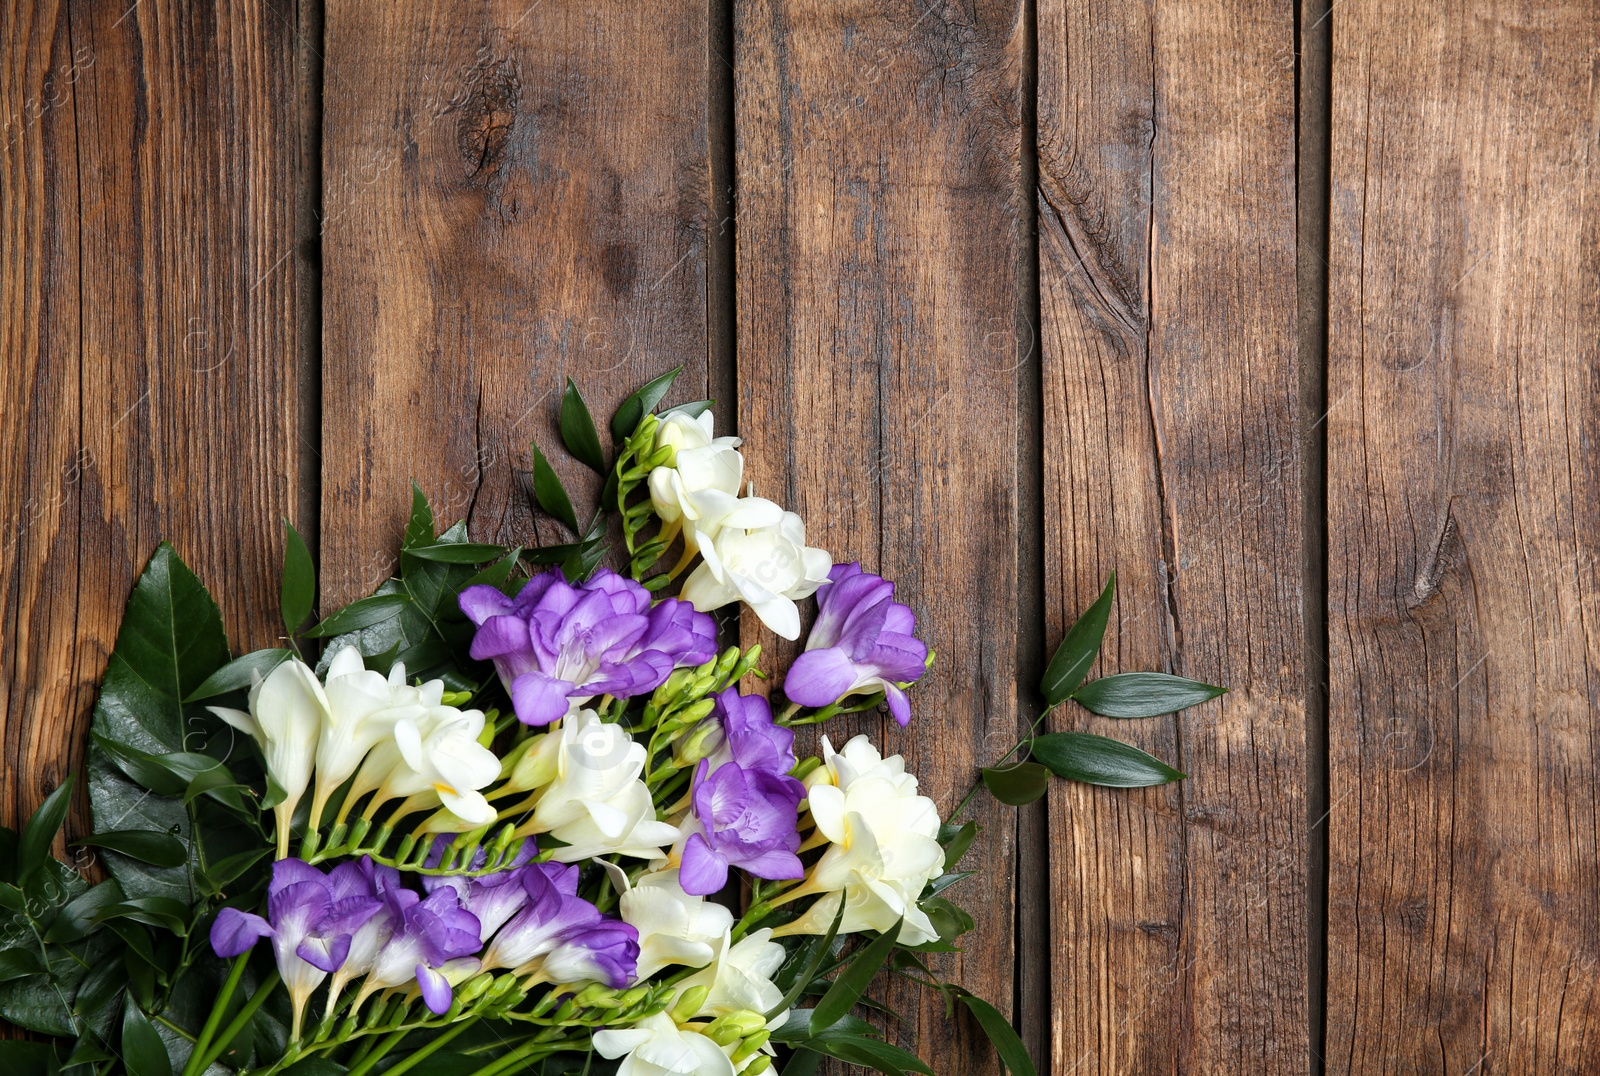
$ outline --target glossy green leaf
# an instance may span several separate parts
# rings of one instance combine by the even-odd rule
[[[873,1025],[857,1017],[847,1014],[820,1032],[812,1031],[813,1010],[809,1008],[799,1008],[788,1011],[784,1024],[771,1033],[772,1042],[802,1044],[816,1035],[834,1033],[873,1036],[881,1034]]]
[[[209,717],[199,708],[186,712],[184,702],[230,660],[219,611],[204,587],[166,542],[161,544],[141,575],[129,600],[95,709],[93,728],[109,740],[155,754],[185,750],[189,716]]]
[[[30,818],[22,831],[18,848],[18,877],[25,882],[49,859],[51,844],[64,823],[75,784],[75,774],[69,774],[65,782],[48,796]]]
[[[1156,786],[1182,779],[1185,775],[1136,747],[1107,737],[1081,732],[1060,732],[1040,736],[1030,741],[1032,757],[1060,777],[1095,785],[1127,788]]]
[[[523,549],[519,546],[472,576],[463,583],[462,589],[477,585],[489,585],[504,589],[521,558]]]
[[[203,873],[203,877],[209,884],[213,892],[224,892],[230,884],[242,875],[269,853],[272,849],[265,847],[244,851],[215,861],[209,864]]]
[[[559,431],[563,442],[569,453],[596,473],[604,475],[607,470],[603,452],[594,423],[587,405],[573,380],[568,377],[559,412]]]
[[[829,953],[835,939],[845,911],[845,902],[841,900],[839,908],[826,934],[819,938],[808,940],[807,944],[812,945],[811,954],[804,967],[795,978],[792,985],[786,992],[783,998],[764,1015],[769,1021],[793,1008],[796,1002],[816,977]]]
[[[61,908],[46,934],[46,941],[68,943],[83,938],[98,926],[100,913],[107,907],[120,903],[125,897],[119,882],[114,879],[101,883],[74,898]]]
[[[782,1076],[814,1076],[823,1060],[823,1055],[808,1049],[797,1049],[792,1056],[782,1071]]]
[[[884,965],[894,947],[902,926],[900,921],[893,928],[879,936],[858,952],[848,965],[842,969],[827,992],[816,1004],[812,1017],[812,1029],[818,1033],[849,1012]]]
[[[280,600],[283,619],[287,631],[292,635],[310,616],[316,595],[316,574],[309,551],[296,529],[285,519],[286,540]]]
[[[402,549],[432,544],[435,540],[435,520],[425,494],[417,483],[412,482],[412,504],[402,543]]]
[[[227,663],[210,675],[198,688],[185,698],[185,703],[212,698],[234,691],[248,689],[253,685],[257,676],[264,679],[282,662],[293,656],[293,652],[283,648],[273,648],[249,652]]]
[[[944,870],[952,871],[968,851],[979,829],[976,822],[969,822],[959,825],[948,822],[941,825],[937,838],[945,850]]]
[[[982,779],[987,789],[1001,802],[1013,806],[1022,806],[1033,802],[1042,797],[1047,789],[1050,773],[1045,767],[1033,762],[1021,762],[998,767],[991,767],[982,769]]]
[[[1165,715],[1208,701],[1224,693],[1227,689],[1163,673],[1126,673],[1103,677],[1083,684],[1070,697],[1090,711],[1103,716],[1118,718],[1144,718]]]
[[[52,1076],[59,1071],[54,1050],[48,1043],[14,1040],[0,1041],[0,1067],[10,1076]]]
[[[961,936],[972,931],[977,926],[972,916],[962,908],[945,898],[934,897],[919,901],[919,906],[929,918],[942,941],[953,942]]]
[[[562,524],[575,536],[581,533],[577,518],[570,499],[559,478],[537,445],[531,446],[534,457],[533,482],[535,497],[538,507]]]
[[[149,1019],[138,1007],[130,996],[125,1005],[120,1046],[120,1052],[129,1076],[172,1076],[172,1067],[164,1042]]]
[[[451,564],[476,565],[503,557],[507,551],[505,547],[499,545],[463,542],[459,543],[441,543],[415,547],[406,551],[408,555],[435,562]]]
[[[105,848],[131,857],[145,863],[163,867],[177,867],[188,861],[187,847],[170,834],[146,830],[124,830],[116,831],[98,832],[74,842],[79,845]]]
[[[826,1034],[813,1039],[807,1044],[807,1048],[855,1065],[871,1068],[888,1076],[899,1076],[906,1071],[932,1075],[933,1070],[914,1054],[880,1039],[858,1036]]]
[[[105,907],[99,914],[99,921],[104,922],[115,919],[127,919],[166,930],[179,935],[187,934],[189,925],[189,907],[183,902],[175,899],[156,896],[136,898]]]
[[[613,415],[610,425],[613,438],[619,444],[632,435],[646,414],[653,410],[670,389],[673,383],[682,372],[683,366],[678,366],[642,386],[623,401]]]
[[[305,634],[315,638],[327,637],[365,629],[395,619],[412,600],[405,594],[390,593],[374,595],[357,600],[325,619]]]
[[[1036,1076],[1036,1070],[1026,1048],[1010,1023],[1000,1012],[987,1002],[958,987],[951,987],[951,991],[975,1016],[1011,1076]]]
[[[1082,682],[1100,649],[1115,592],[1115,576],[1113,572],[1098,598],[1078,619],[1067,632],[1048,665],[1041,684],[1041,690],[1048,704],[1054,706],[1067,699]]]
[[[45,969],[31,950],[17,947],[0,950],[0,983],[30,975],[42,973]]]

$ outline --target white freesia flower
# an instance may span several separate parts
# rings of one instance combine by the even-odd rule
[[[640,778],[646,759],[646,746],[633,740],[620,725],[602,722],[594,710],[584,709],[562,721],[558,737],[553,730],[535,750],[555,754],[554,777],[540,795],[531,820],[517,831],[519,836],[547,833],[567,846],[554,850],[551,859],[571,863],[611,853],[647,860],[661,857],[661,847],[673,845],[681,835],[676,827],[656,820],[654,804],[649,789]]]
[[[833,561],[827,551],[805,545],[805,526],[798,515],[786,511],[772,524],[749,528],[723,525],[713,540],[700,548],[703,561],[684,582],[680,596],[704,613],[742,599],[770,629],[788,640],[799,638],[800,621],[795,599],[807,597],[826,581]]]
[[[414,716],[404,717],[395,724],[392,738],[379,743],[370,753],[355,778],[346,802],[351,803],[371,791],[376,795],[367,810],[395,798],[406,800],[400,814],[441,804],[470,828],[492,823],[497,814],[480,790],[500,777],[501,761],[478,741],[485,725],[485,715],[478,710],[465,711],[438,703],[444,687],[440,680],[422,684],[423,704]]]
[[[284,799],[274,808],[277,836],[277,859],[288,857],[291,821],[297,805],[311,780],[318,737],[327,714],[327,699],[312,669],[293,657],[279,664],[264,680],[257,677],[248,699],[249,712],[220,707],[208,707],[218,717],[255,738],[262,750],[268,774],[284,793]]]
[[[594,1049],[603,1057],[609,1059],[625,1058],[615,1076],[735,1076],[736,1068],[728,1053],[708,1037],[692,1029],[680,1029],[667,1013],[657,1013],[627,1028],[596,1031],[593,1036]]]
[[[825,778],[814,780],[809,790],[809,808],[818,831],[831,842],[803,884],[785,898],[825,893],[801,918],[776,930],[776,936],[826,933],[844,900],[845,910],[839,931],[887,931],[903,918],[899,942],[910,946],[936,939],[937,931],[917,903],[926,884],[943,872],[944,852],[937,839],[940,821],[934,801],[917,793],[917,778],[905,772],[901,756],[883,757],[860,735],[836,753],[825,736],[822,741]]]
[[[687,895],[681,887],[676,869],[642,875],[637,884],[623,893],[618,904],[621,918],[637,930],[640,949],[635,981],[646,979],[662,968],[671,965],[703,967],[714,959],[719,946],[733,924],[733,915],[727,908],[707,901],[705,897]]]
[[[769,501],[738,497],[743,471],[743,459],[737,449],[741,442],[737,437],[713,437],[713,417],[709,411],[693,418],[678,412],[662,419],[656,437],[655,448],[672,447],[673,455],[666,465],[653,469],[649,477],[649,490],[657,514],[667,525],[681,524],[685,546],[691,551],[697,550],[723,526],[759,527],[773,524],[782,514],[782,509]]]
[[[735,944],[730,944],[730,935],[726,934],[719,940],[717,957],[714,963],[682,981],[680,991],[704,985],[710,991],[697,1016],[721,1016],[742,1011],[767,1012],[783,1001],[783,993],[771,980],[786,959],[786,949],[771,940],[774,931],[765,928],[755,931]],[[785,1018],[781,1013],[769,1024],[769,1028],[781,1027]]]
[[[316,750],[316,779],[309,826],[316,829],[329,796],[354,773],[375,746],[394,735],[396,725],[403,720],[415,720],[426,708],[439,705],[443,681],[432,681],[423,688],[407,686],[404,665],[396,662],[387,677],[366,669],[360,652],[352,645],[341,649],[328,665],[324,689],[327,712],[322,723]]]

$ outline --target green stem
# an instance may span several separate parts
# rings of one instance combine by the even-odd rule
[[[218,1037],[216,1043],[209,1047],[195,1071],[202,1074],[224,1053],[227,1047],[249,1022],[261,1005],[282,981],[276,968],[254,992],[239,1012]]]
[[[369,1071],[392,1049],[409,1033],[409,1029],[402,1028],[385,1037],[364,1057],[360,1063],[350,1068],[345,1076],[364,1076]]]
[[[469,1076],[496,1076],[514,1069],[523,1062],[532,1060],[539,1052],[556,1052],[564,1043],[552,1044],[542,1036],[526,1043],[498,1059],[492,1061],[471,1073]]]
[[[204,1070],[196,1064],[205,1054],[217,1029],[221,1022],[232,995],[241,979],[249,957],[249,952],[238,954],[214,1004],[213,1008],[196,1041],[195,1046],[181,1076],[194,1076]]]
[[[387,1076],[399,1076],[430,1056],[471,1027],[476,1022],[476,1018],[469,1018],[459,1021],[452,1027],[406,1058],[387,1070]]]

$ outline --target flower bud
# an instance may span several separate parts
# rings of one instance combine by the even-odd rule
[[[769,1071],[772,1066],[772,1058],[765,1054],[757,1054],[741,1072],[741,1076],[758,1076]]]
[[[481,973],[468,980],[455,989],[455,998],[464,1005],[468,1004],[487,993],[491,986],[495,985],[496,980],[495,976],[489,973]]]
[[[682,692],[684,686],[697,671],[690,668],[680,668],[674,670],[660,687],[656,689],[651,698],[651,703],[658,708],[663,707]]]
[[[703,722],[688,735],[679,739],[674,745],[673,758],[676,765],[680,767],[692,766],[718,750],[724,741],[725,734],[721,720],[708,720]],[[709,707],[714,700],[703,700]]]
[[[736,1065],[756,1054],[764,1047],[770,1038],[770,1032],[764,1028],[746,1037],[743,1044],[734,1053],[731,1058]]]
[[[560,738],[546,733],[530,738],[526,743],[523,752],[512,767],[506,787],[519,791],[534,791],[547,785],[555,780],[558,770]]]
[[[680,992],[670,1011],[675,1022],[682,1023],[692,1019],[704,1004],[710,992],[708,986],[698,985]]]

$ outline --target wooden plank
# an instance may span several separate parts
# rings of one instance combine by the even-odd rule
[[[332,605],[365,594],[390,573],[414,478],[446,522],[466,517],[475,538],[523,543],[532,536],[530,440],[536,437],[569,479],[579,475],[558,449],[553,419],[566,376],[576,378],[599,417],[636,385],[678,363],[686,367],[673,400],[707,396],[706,229],[710,190],[707,142],[707,8],[684,1],[592,8],[581,4],[418,0],[381,5],[331,0],[326,12],[324,316],[323,601]],[[544,541],[566,541],[550,527]]]
[[[266,646],[278,621],[275,572],[281,553],[281,518],[294,512],[299,397],[295,359],[297,278],[296,165],[299,149],[293,5],[242,0],[203,7],[149,0],[138,5],[7,3],[0,14],[0,112],[7,126],[0,175],[0,330],[4,358],[0,365],[0,576],[5,584],[0,634],[1,821],[16,822],[81,761],[88,716],[132,581],[161,538],[169,538],[220,600],[236,647]]]
[[[1387,5],[1355,0],[1335,8],[1329,367],[1330,869],[1327,1055],[1329,1072],[1593,1072],[1597,949],[1596,688],[1600,496],[1595,465],[1600,188],[1593,160],[1600,129],[1600,13],[1590,4]]]
[[[735,10],[740,421],[755,489],[792,507],[808,522],[808,540],[893,579],[939,659],[915,695],[916,715],[908,732],[874,716],[833,730],[835,744],[863,729],[888,751],[900,752],[947,814],[986,762],[997,758],[1016,741],[1018,379],[1031,376],[1015,331],[1018,311],[1021,62],[1025,43],[1021,4],[1004,0],[975,6],[758,0]],[[975,815],[987,830],[962,866],[980,875],[952,894],[976,916],[978,943],[962,956],[935,959],[934,971],[1008,1008],[1013,980],[1014,813],[981,796]],[[949,1021],[938,996],[896,986],[887,999],[908,1021],[894,1031],[945,1072],[996,1073],[992,1054],[973,1025]]]
[[[1296,307],[1294,24],[1290,7],[1266,2],[1097,6],[1082,0],[1044,0],[1038,11],[1039,230],[1045,457],[1044,508],[1048,638],[1055,641],[1116,569],[1120,594],[1098,672],[1157,668],[1229,686],[1231,694],[1174,720],[1117,722],[1064,711],[1051,723],[1130,739],[1192,774],[1182,785],[1138,793],[1061,786],[1050,793],[1054,1071],[1078,1074],[1175,1071],[1288,1073],[1307,1070],[1304,661],[1300,614],[1301,522]]]

